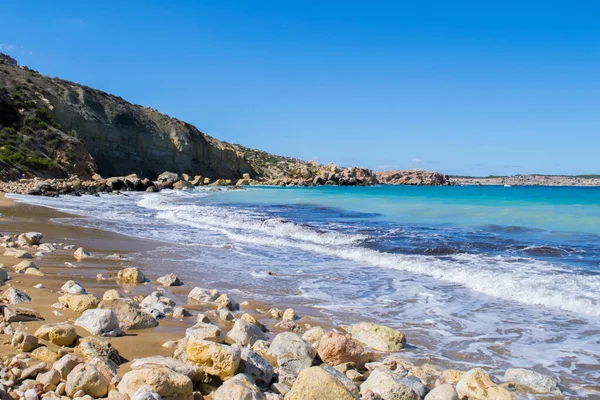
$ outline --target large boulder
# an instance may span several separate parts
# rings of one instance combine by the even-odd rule
[[[86,290],[78,283],[72,280],[68,280],[61,288],[61,291],[65,293],[74,294],[87,294]]]
[[[59,346],[71,346],[76,340],[78,336],[73,325],[69,323],[62,322],[60,323],[51,323],[43,325],[37,329],[34,335],[40,339],[49,341]]]
[[[194,384],[203,380],[204,374],[200,368],[194,365],[191,365],[172,358],[157,356],[136,359],[131,365],[132,370],[143,368],[155,367],[166,367],[178,373],[188,376]]]
[[[327,332],[325,329],[319,326],[316,326],[309,329],[302,335],[302,339],[315,348],[315,349],[319,347],[320,341]]]
[[[139,269],[135,267],[129,267],[131,268],[126,268],[118,272],[117,281],[118,283],[127,284],[137,284],[145,282],[145,277],[143,273]]]
[[[260,386],[268,387],[272,381],[274,372],[273,368],[269,362],[257,353],[249,348],[245,347],[241,349],[241,357],[238,372],[243,373],[252,378],[254,382]]]
[[[403,381],[403,379],[391,371],[384,368],[378,368],[372,371],[367,380],[362,383],[360,387],[360,392],[363,396],[369,391],[370,391],[377,395],[383,400],[419,400],[422,398],[412,388],[409,382]]]
[[[52,368],[58,372],[63,380],[66,380],[68,376],[75,367],[83,362],[81,358],[71,354],[66,354],[61,358],[54,363]]]
[[[228,379],[234,376],[238,368],[240,361],[240,349],[236,346],[230,346],[205,340],[198,340],[188,339],[186,347],[186,355],[188,361],[200,367],[205,374],[218,377],[222,380]]]
[[[59,297],[59,302],[67,305],[67,307],[75,312],[83,312],[87,310],[93,309],[97,307],[99,303],[99,299],[92,294],[65,294]]]
[[[360,398],[356,387],[345,375],[329,366],[316,366],[302,370],[293,385],[291,391],[285,396],[286,400],[357,400]]]
[[[123,377],[117,388],[120,393],[133,397],[137,390],[144,386],[147,386],[157,393],[165,400],[187,400],[193,395],[193,385],[188,376],[174,371],[166,367],[147,367],[140,368],[127,372]]]
[[[367,322],[363,322],[354,325],[350,328],[350,332],[353,338],[376,350],[393,352],[402,350],[405,347],[406,343],[405,335],[401,332],[385,326]]]
[[[241,319],[236,320],[232,329],[228,332],[227,337],[228,343],[236,343],[241,346],[251,346],[258,340],[266,340],[266,336],[259,327],[251,323]]]
[[[102,309],[113,310],[119,322],[119,327],[123,330],[132,330],[156,327],[158,325],[158,321],[150,314],[141,310],[134,301],[127,299],[115,299],[111,300],[102,300],[97,308]]]
[[[519,385],[527,387],[538,393],[547,394],[551,394],[560,396],[562,393],[558,385],[558,381],[551,377],[531,370],[520,368],[508,368],[504,375],[504,381],[513,382]]]
[[[32,245],[39,245],[43,237],[42,233],[38,232],[29,232],[21,234],[17,237],[17,241],[19,244]]]
[[[365,350],[361,345],[351,338],[336,331],[330,331],[323,336],[320,340],[317,352],[322,361],[333,366],[349,362],[353,362],[358,368],[362,369],[365,363],[371,361],[372,353]]]
[[[14,334],[11,340],[11,345],[15,348],[21,352],[29,352],[39,347],[39,343],[38,339],[34,336],[26,333],[25,331],[17,330]]]
[[[514,395],[504,388],[492,382],[488,373],[481,368],[473,368],[463,374],[456,386],[457,393],[461,399],[466,398],[470,400],[513,400],[515,399]]]
[[[43,321],[44,319],[41,314],[34,310],[29,309],[15,306],[12,305],[4,307],[3,311],[4,317],[4,322],[12,323],[13,322]]]
[[[196,340],[205,340],[212,341],[218,343],[222,343],[225,341],[226,337],[222,330],[217,326],[209,323],[205,323],[199,322],[190,328],[186,329],[186,338]]]
[[[29,302],[31,301],[31,297],[24,292],[20,290],[13,287],[11,287],[2,294],[2,298],[6,300],[10,304],[17,304]]]
[[[200,303],[210,303],[215,301],[219,296],[219,292],[215,289],[208,289],[196,287],[188,294],[188,300]]]
[[[292,371],[298,373],[302,370],[311,366],[316,352],[314,348],[307,343],[297,334],[289,332],[285,332],[277,335],[273,340],[268,350],[268,355],[276,359],[279,367],[283,367]]]
[[[81,363],[74,367],[72,371],[68,375],[65,389],[68,396],[72,397],[81,390],[85,395],[89,395],[95,398],[100,398],[105,397],[108,392],[109,383],[103,375],[99,372],[97,368],[89,364]]]
[[[213,400],[265,400],[266,398],[260,389],[244,374],[238,374],[221,385],[213,394]]]
[[[119,327],[119,322],[116,315],[112,310],[102,309],[90,309],[85,311],[75,322],[75,325],[83,328],[94,335],[111,337],[122,336],[123,332]]]

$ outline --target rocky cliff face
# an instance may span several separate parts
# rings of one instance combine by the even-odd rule
[[[231,145],[210,137],[191,125],[148,108],[132,104],[118,97],[84,86],[56,78],[45,77],[34,71],[16,66],[11,58],[1,57],[0,64],[0,87],[7,98],[12,101],[16,95],[25,101],[7,106],[19,110],[18,121],[24,120],[23,114],[29,110],[45,110],[55,123],[56,130],[73,138],[83,144],[96,163],[98,172],[104,175],[126,175],[132,173],[153,177],[167,170],[199,174],[213,178],[239,178],[245,173],[254,173],[242,154]],[[56,155],[51,155],[52,159],[57,162]],[[69,168],[65,168],[66,172],[75,172]]]

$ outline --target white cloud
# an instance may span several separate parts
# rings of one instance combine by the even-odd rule
[[[16,46],[9,44],[4,43],[0,43],[0,51],[9,52],[11,52],[15,50],[16,48]]]

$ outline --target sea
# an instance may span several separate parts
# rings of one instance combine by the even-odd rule
[[[57,198],[12,195],[19,201],[51,207],[76,215],[57,222],[112,231],[159,242],[157,249],[141,255],[159,271],[175,272],[183,280],[203,287],[234,290],[240,298],[266,301],[281,308],[298,306],[341,326],[364,320],[385,324],[405,332],[409,346],[405,355],[411,359],[464,370],[478,365],[501,377],[507,367],[529,368],[557,377],[570,394],[579,398],[600,396],[600,188],[576,187],[536,187],[462,186],[440,187],[402,186],[285,188],[258,186],[237,190],[199,187],[191,190]]]

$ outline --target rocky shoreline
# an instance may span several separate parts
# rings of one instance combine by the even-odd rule
[[[443,370],[431,364],[417,365],[402,355],[402,351],[412,340],[401,332],[372,322],[359,322],[345,327],[323,328],[315,317],[299,315],[293,310],[254,304],[213,289],[186,285],[186,280],[171,274],[149,277],[138,267],[123,268],[112,274],[97,270],[96,280],[106,288],[100,297],[89,290],[93,283],[81,284],[43,266],[45,257],[61,255],[72,265],[103,257],[69,242],[45,242],[43,234],[38,232],[11,232],[0,239],[6,265],[0,268],[0,277],[3,282],[1,331],[8,339],[4,344],[12,354],[3,356],[0,372],[0,395],[5,399],[81,399],[106,398],[118,400],[135,399],[292,399],[384,399],[436,400],[451,399],[510,399],[541,395],[545,398],[563,398],[562,392],[567,392],[556,379],[530,370],[515,368],[507,370],[502,380],[490,376],[484,369],[474,368],[467,371]],[[119,341],[136,334],[144,341],[143,332],[155,332],[170,321],[195,321],[175,330],[162,347],[148,356],[127,360],[121,355],[129,349]],[[58,291],[52,291],[48,304],[35,310],[27,306],[52,279],[60,282]],[[176,290],[186,295],[187,303],[176,304],[173,294]]]
[[[419,171],[395,171],[389,175],[374,174],[369,170],[361,168],[341,168],[333,164],[319,168],[315,166],[314,171],[307,168],[301,169],[297,175],[282,179],[253,179],[250,174],[244,174],[242,178],[237,180],[223,179],[211,180],[210,178],[199,175],[194,176],[169,172],[165,172],[157,176],[156,181],[133,174],[125,176],[104,178],[97,174],[93,175],[91,179],[82,179],[76,176],[65,179],[49,179],[35,178],[10,181],[0,181],[0,191],[7,193],[54,196],[70,194],[74,195],[108,193],[118,193],[126,191],[136,191],[157,192],[164,189],[174,189],[179,190],[202,186],[224,187],[229,186],[238,187],[256,185],[282,186],[291,187],[336,186],[369,186],[379,184],[408,185],[434,185],[447,184],[447,177],[435,172]]]
[[[450,177],[451,183],[455,185],[474,186],[564,186],[591,187],[600,186],[600,177],[596,176],[559,176],[537,175],[516,175],[514,176],[492,177]]]

